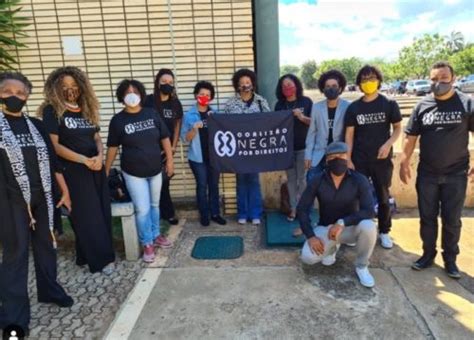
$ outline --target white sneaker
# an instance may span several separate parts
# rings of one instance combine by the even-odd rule
[[[261,221],[259,218],[254,218],[256,219],[252,219],[252,224],[255,225],[260,225]]]
[[[238,219],[238,223],[242,225],[247,223],[247,220],[243,218],[239,218],[241,219]]]
[[[391,249],[393,246],[393,242],[389,234],[384,233],[380,233],[379,238],[380,238],[381,246],[386,249]]]
[[[356,245],[355,241],[354,243],[345,243],[346,246],[351,247],[355,247]]]
[[[370,273],[368,269],[368,267],[361,267],[363,268],[356,267],[356,273],[358,277],[361,284],[366,287],[370,288],[374,287],[375,283],[373,276]]]
[[[333,253],[333,254],[323,257],[322,261],[320,262],[325,266],[329,266],[333,265],[336,261],[336,252]]]

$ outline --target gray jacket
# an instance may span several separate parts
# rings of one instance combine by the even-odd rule
[[[314,104],[311,113],[311,121],[306,139],[305,160],[311,160],[311,166],[316,167],[320,162],[324,156],[329,137],[328,113],[327,100],[325,99]],[[350,102],[342,98],[338,98],[338,105],[336,109],[333,130],[333,141],[344,141],[345,138],[344,133],[344,120],[345,114]]]

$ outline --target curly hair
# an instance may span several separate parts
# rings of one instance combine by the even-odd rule
[[[211,95],[211,100],[214,99],[215,95],[215,89],[211,82],[205,81],[200,81],[198,82],[197,82],[194,88],[194,89],[193,93],[195,97],[199,92],[202,89],[206,89],[210,91]]]
[[[325,92],[324,91],[326,81],[330,79],[333,79],[337,81],[340,89],[340,93],[342,93],[346,87],[347,83],[346,77],[345,77],[343,73],[337,70],[333,69],[330,70],[321,74],[321,75],[318,80],[318,87],[321,93]]]
[[[301,82],[299,78],[293,74],[285,74],[279,78],[275,93],[278,100],[282,101],[286,100],[286,98],[283,94],[282,88],[283,82],[285,79],[289,79],[295,84],[296,90],[296,95],[297,99],[301,98],[303,95],[303,87]]]
[[[242,77],[246,77],[250,78],[251,82],[252,82],[253,90],[256,91],[256,76],[255,72],[249,69],[240,69],[234,73],[232,78],[232,82],[235,92],[239,92],[239,82]]]
[[[8,72],[4,72],[0,73],[0,87],[2,87],[4,82],[5,82],[9,80],[15,80],[20,81],[24,85],[28,95],[31,94],[33,86],[29,79],[26,76],[19,72],[7,71]]]
[[[62,88],[62,80],[67,76],[71,76],[75,81],[79,88],[79,96],[77,100],[77,103],[81,109],[83,117],[93,124],[97,126],[99,125],[99,111],[100,105],[89,79],[85,72],[74,66],[65,66],[57,69],[50,73],[46,81],[43,92],[45,99],[38,109],[37,114],[42,117],[45,106],[51,105],[55,112],[59,120],[66,110],[65,100]]]
[[[356,85],[360,86],[362,82],[362,78],[363,76],[367,76],[371,74],[375,75],[379,82],[378,86],[379,90],[383,81],[383,76],[381,72],[377,67],[370,65],[364,65],[359,71],[356,77]]]
[[[146,91],[145,87],[142,82],[139,81],[134,79],[123,79],[118,85],[116,91],[116,97],[118,101],[119,102],[123,104],[124,104],[124,99],[126,95],[126,92],[130,86],[136,89],[139,93],[142,107],[145,102],[146,96]]]

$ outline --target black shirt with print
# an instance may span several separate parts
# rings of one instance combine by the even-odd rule
[[[122,146],[121,163],[121,168],[127,173],[133,176],[144,178],[154,176],[160,173],[162,169],[161,154],[161,140],[169,137],[168,129],[162,120],[158,117],[153,109],[147,108],[143,108],[140,112],[134,114],[128,113],[123,110],[114,116],[110,122],[107,146],[112,147]]]
[[[289,110],[300,109],[305,117],[311,117],[311,112],[313,104],[312,100],[305,96],[303,96],[295,101],[291,102],[285,101],[278,101],[275,106],[275,111]],[[294,150],[297,151],[305,149],[305,145],[306,137],[308,130],[309,126],[300,121],[298,118],[294,117]]]
[[[169,100],[156,104],[155,98],[153,94],[147,96],[143,107],[153,108],[157,112],[166,125],[170,135],[171,142],[173,141],[176,125],[183,117],[183,108],[181,102],[176,98],[170,98]]]
[[[94,125],[86,119],[83,116],[81,112],[73,112],[66,110],[59,120],[52,106],[48,106],[44,108],[43,117],[43,121],[47,132],[50,134],[58,135],[58,140],[60,144],[77,153],[89,157],[93,157],[97,155],[98,151],[95,139],[95,135],[100,129],[98,126]]]
[[[354,134],[352,160],[356,163],[369,162],[373,162],[377,160],[378,152],[379,148],[391,137],[391,125],[402,121],[402,117],[397,102],[384,96],[379,94],[377,98],[370,102],[364,102],[361,98],[351,103],[346,111],[345,120],[346,127],[354,127]],[[393,150],[391,150],[388,158],[391,158]]]
[[[469,138],[469,131],[474,131],[474,118],[473,99],[466,95],[460,92],[456,92],[452,97],[446,100],[438,100],[431,96],[427,96],[418,103],[414,109],[405,131],[409,135],[416,136],[420,136],[420,160],[418,168],[419,173],[423,174],[440,175],[447,175],[465,172],[469,167],[469,152],[468,148]]]
[[[328,135],[328,145],[332,143],[333,141],[333,132],[335,116],[336,111],[336,107],[332,108],[329,108],[328,106],[328,128],[329,126]]]
[[[205,112],[199,112],[201,120],[203,124],[203,127],[199,129],[199,135],[203,160],[206,164],[209,164],[209,135],[208,130],[207,121],[209,117],[209,110]]]

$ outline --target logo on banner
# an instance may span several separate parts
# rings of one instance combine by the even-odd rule
[[[214,145],[216,153],[219,157],[225,157],[223,156],[231,157],[235,154],[236,150],[236,139],[234,135],[229,131],[224,132],[222,131],[217,131],[214,138]]]

